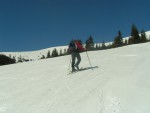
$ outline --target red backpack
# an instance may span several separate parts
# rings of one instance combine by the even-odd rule
[[[80,41],[75,41],[75,44],[78,50],[81,51],[85,51],[85,47],[84,49]]]

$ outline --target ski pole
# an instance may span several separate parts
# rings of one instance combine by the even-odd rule
[[[86,54],[88,58],[91,69],[93,70],[91,62],[88,55],[87,51],[86,50]]]

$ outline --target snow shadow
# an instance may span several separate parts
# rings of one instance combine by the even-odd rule
[[[92,70],[100,67],[96,66],[93,66],[95,67],[89,67],[81,68],[80,71],[89,70],[91,69]]]

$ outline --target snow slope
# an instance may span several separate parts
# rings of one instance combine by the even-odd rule
[[[46,57],[49,50],[51,54],[54,49],[54,48],[58,49],[57,50],[59,54],[61,49],[63,54],[65,49],[66,51],[68,47],[69,46],[60,46],[58,47],[53,47],[40,50],[34,51],[20,52],[0,52],[0,54],[5,54],[3,55],[11,56],[13,58],[14,56],[17,61],[19,57],[30,60],[37,60],[42,59],[40,58],[44,55]],[[148,32],[145,32],[148,39],[150,39],[150,31],[146,31]],[[109,45],[113,43],[112,42],[109,42],[105,43],[105,45]],[[125,39],[129,39],[129,37],[126,37],[122,39],[125,41]],[[101,43],[100,44],[101,46]]]
[[[60,46],[58,47],[53,47],[45,49],[34,51],[20,52],[0,52],[0,54],[3,54],[7,56],[11,56],[13,58],[14,56],[17,61],[19,57],[26,59],[33,60],[37,60],[41,59],[42,55],[44,55],[46,57],[49,50],[51,54],[53,50],[56,49],[57,49],[57,50],[59,54],[61,49],[63,53],[66,48],[67,51],[67,46]]]
[[[150,76],[149,72],[150,58],[150,43],[146,43],[138,45],[139,44],[122,47],[119,48],[100,51],[96,51],[88,52],[88,54],[92,63],[93,67],[98,66],[98,68],[93,68],[93,70],[88,67],[90,67],[86,53],[81,53],[82,61],[79,67],[86,67],[89,69],[82,71],[78,72],[71,75],[67,75],[70,61],[70,56],[66,56],[60,57],[41,60],[37,60],[32,62],[15,64],[3,66],[0,67],[0,113],[150,113]]]

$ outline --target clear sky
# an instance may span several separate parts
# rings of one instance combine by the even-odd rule
[[[71,39],[81,39],[84,43],[91,34],[95,42],[112,41],[117,34],[119,29],[122,33],[123,37],[129,36],[131,31],[131,25],[135,24],[140,32],[143,28],[146,31],[150,30],[150,0],[0,0],[0,52],[5,51],[24,51],[37,50],[46,48],[54,46],[68,45]]]

